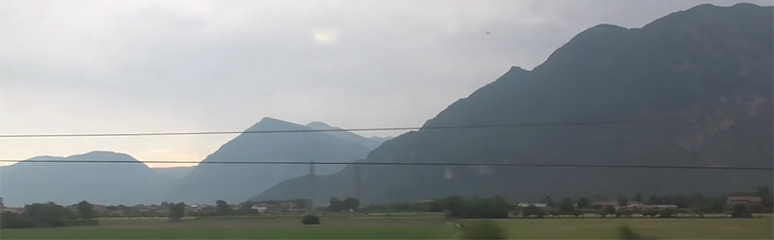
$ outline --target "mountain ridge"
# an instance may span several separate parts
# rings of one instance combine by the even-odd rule
[[[369,154],[365,162],[426,162],[435,161],[464,162],[477,161],[557,164],[566,163],[629,165],[772,166],[772,68],[772,7],[736,5],[729,7],[701,6],[667,15],[637,29],[628,29],[611,25],[598,25],[581,32],[551,54],[544,63],[529,71],[514,66],[505,74],[466,97],[455,102],[425,123],[424,127],[549,122],[609,121],[638,119],[655,121],[646,124],[591,126],[567,126],[435,131],[412,131],[386,142]],[[514,199],[535,199],[546,195],[574,197],[593,194],[674,193],[698,192],[710,194],[772,184],[770,172],[720,172],[679,170],[534,168],[361,166],[358,170],[351,166],[331,176],[315,177],[317,191],[330,196],[359,196],[365,202],[411,201],[423,198],[456,195],[501,195]],[[255,196],[252,200],[289,199],[310,196],[302,190],[309,180],[307,175],[278,184]],[[341,187],[352,183],[360,175],[362,187]],[[655,119],[680,119],[677,123],[659,122]],[[326,201],[318,193],[315,202]],[[351,189],[363,189],[360,194]]]
[[[266,117],[244,131],[303,131],[294,133],[280,134],[241,134],[230,140],[204,159],[201,163],[229,161],[268,162],[301,162],[330,161],[343,162],[354,161],[365,158],[370,150],[355,142],[348,141],[324,132],[307,131],[312,129],[305,126],[273,118]],[[186,201],[196,203],[212,203],[220,199],[230,202],[237,202],[244,201],[252,195],[252,191],[260,191],[280,181],[307,174],[310,170],[308,165],[289,164],[291,165],[273,164],[225,165],[206,164],[199,164],[188,174],[174,190],[167,194],[167,198],[174,201]],[[345,166],[337,165],[327,165],[315,167],[316,174],[327,175],[340,170]]]

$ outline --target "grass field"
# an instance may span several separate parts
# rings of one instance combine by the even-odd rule
[[[459,230],[438,217],[417,217],[413,216],[340,218],[323,218],[320,226],[302,226],[298,218],[243,218],[221,219],[187,219],[180,223],[171,223],[163,219],[101,219],[100,226],[35,229],[13,229],[0,231],[0,238],[5,239],[331,239],[338,238],[361,239],[453,239],[459,234]],[[506,231],[508,238],[541,239],[616,239],[618,227],[626,225],[643,235],[663,239],[772,239],[774,221],[770,215],[761,218],[745,219],[711,218],[700,219],[696,218],[661,219],[643,218],[584,218],[508,219],[494,220]]]

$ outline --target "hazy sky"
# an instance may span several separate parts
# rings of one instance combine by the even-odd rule
[[[393,0],[309,1],[128,1],[66,1],[2,0],[0,4],[0,134],[28,134],[127,132],[244,130],[265,116],[303,124],[316,120],[344,128],[420,126],[451,103],[494,80],[514,65],[530,70],[545,60],[550,53],[582,30],[603,22],[636,29],[659,17],[706,2],[727,6],[742,1],[616,1],[612,0],[520,1],[399,1]],[[66,156],[96,150],[107,150],[127,153],[141,160],[202,160],[234,135],[113,138],[0,139],[0,159],[24,159],[40,155]],[[366,136],[395,136],[401,132],[370,132]],[[749,2],[771,6],[771,0]]]

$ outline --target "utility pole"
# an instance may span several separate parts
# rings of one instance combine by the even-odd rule
[[[307,213],[311,213],[313,210],[313,201],[315,194],[315,188],[314,184],[315,180],[314,163],[310,161],[309,168],[309,201],[307,205]]]
[[[358,200],[362,201],[361,196],[362,198],[361,191],[361,164],[355,164],[355,177],[354,181],[355,189],[355,196]]]

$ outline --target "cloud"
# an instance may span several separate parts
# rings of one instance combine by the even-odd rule
[[[293,1],[24,1],[7,0],[0,3],[0,132],[9,133],[120,132],[234,130],[247,128],[262,117],[269,116],[300,123],[322,121],[347,128],[366,127],[418,126],[453,102],[495,79],[514,65],[530,69],[541,63],[553,51],[583,29],[602,23],[639,27],[670,12],[686,9],[703,1],[665,1],[654,4],[637,1],[568,0],[564,1],[402,1],[329,1],[323,0]],[[181,139],[161,138],[150,141],[161,146],[150,146],[147,139],[127,139],[119,141],[65,141],[45,142],[0,140],[0,157],[29,157],[42,154],[70,155],[95,149],[118,150],[137,156],[161,148],[190,153],[201,158],[229,139],[222,137]],[[727,1],[715,1],[723,5],[734,4]],[[381,132],[372,134],[395,135]]]

